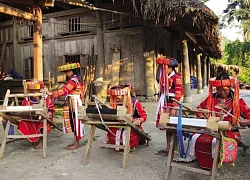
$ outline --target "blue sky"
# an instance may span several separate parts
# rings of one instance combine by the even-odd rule
[[[237,39],[243,40],[242,33],[242,32],[239,28],[235,27],[228,27],[226,28],[221,30],[221,32],[222,36],[223,36],[230,40],[234,40],[233,41]],[[206,4],[209,8],[215,12],[215,14],[219,16],[222,15],[223,10],[226,8],[228,0],[211,0],[206,3]],[[237,22],[234,23],[237,25]]]

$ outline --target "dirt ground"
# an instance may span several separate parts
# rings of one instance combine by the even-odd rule
[[[149,133],[153,139],[149,146],[138,146],[135,151],[130,153],[129,158],[128,168],[124,170],[121,168],[122,162],[122,153],[109,149],[101,148],[97,146],[93,146],[90,156],[89,164],[83,166],[83,160],[88,137],[89,127],[85,126],[86,134],[85,138],[81,140],[81,148],[73,151],[65,150],[65,147],[73,141],[73,135],[69,134],[65,135],[56,130],[52,131],[48,136],[48,157],[45,159],[42,158],[42,150],[32,150],[30,144],[26,139],[20,140],[7,144],[5,149],[3,158],[0,162],[0,180],[58,180],[56,179],[66,180],[70,179],[74,180],[78,179],[91,180],[129,180],[163,180],[165,176],[167,157],[163,157],[155,154],[156,151],[165,147],[165,143],[164,132],[155,128],[155,114],[157,102],[145,102],[143,104],[148,114],[148,120],[143,125],[145,132]],[[250,180],[250,150],[245,157],[239,155],[234,167],[226,164],[218,170],[218,180]],[[171,179],[176,180],[201,180],[211,179],[207,176],[201,175],[173,168]],[[203,100],[206,94],[198,95],[193,93],[193,103],[186,104],[192,107],[196,107],[201,100]],[[250,129],[242,130],[244,143],[250,144]],[[101,139],[106,136],[102,130],[97,130],[94,145],[97,145]],[[2,136],[4,128],[0,127],[0,139]],[[197,166],[197,161],[189,165]]]

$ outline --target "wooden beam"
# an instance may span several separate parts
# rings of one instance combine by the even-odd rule
[[[56,18],[61,17],[74,15],[86,13],[90,12],[94,12],[93,11],[85,8],[78,8],[76,9],[66,10],[52,13],[44,14],[43,17],[47,19],[52,18]]]
[[[190,33],[186,31],[185,33],[189,38],[190,39],[192,40],[194,44],[197,44],[197,41],[195,37]]]
[[[18,3],[22,4],[33,5],[33,0],[1,0],[2,3]]]
[[[14,8],[10,6],[6,5],[2,3],[0,3],[0,13],[2,13],[17,17],[22,18],[28,20],[37,21],[37,17],[36,16],[32,14],[21,10],[16,8]]]

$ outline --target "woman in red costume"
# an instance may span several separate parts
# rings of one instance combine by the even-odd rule
[[[246,103],[243,99],[239,97],[239,84],[238,80],[234,78],[229,76],[228,74],[223,72],[217,76],[215,80],[213,79],[210,80],[210,89],[209,96],[196,108],[206,109],[217,112],[221,112],[225,113],[224,117],[224,121],[230,121],[233,127],[232,130],[226,131],[224,131],[224,135],[227,137],[234,139],[239,142],[241,139],[240,134],[237,128],[238,124],[241,126],[249,126],[250,124],[250,110]],[[212,92],[212,87],[216,87],[217,92],[213,93]],[[202,113],[197,113],[197,117],[203,117]],[[234,91],[230,88],[234,87]],[[239,120],[241,116],[243,119]],[[219,116],[218,113],[217,116]]]
[[[210,79],[209,84],[210,85],[209,90],[209,95],[197,108],[201,109],[205,109],[217,112],[224,113],[224,121],[229,121],[232,125],[232,129],[223,132],[225,137],[228,137],[234,139],[239,143],[241,141],[241,137],[240,133],[238,129],[238,125],[243,126],[250,126],[250,109],[242,98],[239,97],[240,93],[239,92],[239,83],[237,79],[233,77],[230,77],[226,72],[222,72],[215,78]],[[194,134],[192,137],[190,148],[189,158],[193,160],[197,157],[197,159],[201,167],[211,169],[212,167],[212,159],[216,141],[211,136],[204,134]],[[205,153],[200,153],[200,147],[207,148]],[[202,113],[197,113],[197,117],[201,118],[205,118]],[[214,86],[217,92],[213,93],[213,90]],[[219,118],[220,114],[214,114]],[[207,156],[212,152],[210,157]],[[194,153],[197,151],[199,154]],[[234,88],[234,91],[231,89]],[[210,114],[207,115],[210,116]]]
[[[127,85],[121,85],[113,87],[109,90],[110,95],[111,107],[116,108],[118,104],[119,105],[122,105],[124,100],[124,96],[128,94],[126,103],[127,111],[128,114],[133,114],[133,118],[132,120],[133,124],[140,128],[142,130],[143,130],[142,125],[146,120],[147,118],[147,114],[142,105],[140,101],[139,101],[134,97],[130,97],[131,86]],[[125,144],[125,140],[126,134],[124,128],[110,128],[107,135],[110,144],[117,144],[115,145]],[[133,148],[140,144],[144,144],[145,140],[140,139],[140,138],[136,132],[132,131],[131,130],[130,139],[130,147]]]
[[[60,89],[49,93],[55,99],[62,96],[68,96],[69,98],[69,105],[70,103],[69,111],[69,115],[71,128],[74,133],[75,137],[74,143],[69,145],[66,149],[68,150],[72,150],[76,149],[80,147],[79,140],[83,138],[84,136],[84,129],[83,131],[84,126],[78,118],[78,112],[77,114],[78,109],[77,107],[82,103],[81,99],[82,100],[84,93],[84,86],[83,81],[79,73],[80,64],[78,63],[73,63],[69,64],[66,64],[58,67],[58,72],[64,72],[68,79],[67,83]]]
[[[167,109],[162,107],[166,106],[169,108],[170,112],[170,116],[177,116],[177,111],[170,108],[173,107],[178,106],[178,104],[172,101],[173,97],[174,98],[179,101],[181,99],[183,92],[183,88],[181,76],[177,75],[175,68],[178,67],[178,62],[176,59],[162,58],[158,58],[157,61],[158,66],[156,78],[159,84],[159,92],[160,97],[157,109],[156,126],[158,128],[161,112],[166,110]],[[159,155],[163,155],[164,156],[168,154],[170,146],[170,141],[171,133],[167,131],[166,132],[166,137],[167,145],[166,149],[160,150],[155,154]]]
[[[19,119],[21,120],[18,126],[18,130],[23,134],[25,135],[40,134],[43,128],[43,122],[31,121],[32,120]],[[34,93],[39,92],[43,85],[43,82],[27,82],[27,89],[30,93]],[[48,95],[46,95],[45,98],[46,107],[48,108],[48,112],[47,115],[52,118],[50,118],[51,122],[53,120],[52,117],[53,116],[55,112],[55,108],[53,103]],[[23,99],[22,106],[30,106],[34,104],[38,104],[40,103],[41,97],[27,97]],[[28,139],[32,144],[32,148],[37,150],[42,148],[42,138],[36,137],[32,138],[28,138]],[[49,124],[47,124],[47,131],[49,134],[51,130]]]

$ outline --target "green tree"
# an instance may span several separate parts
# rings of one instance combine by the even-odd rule
[[[238,77],[241,82],[245,82],[250,83],[250,42],[242,42],[238,40],[234,41],[227,41],[225,45],[223,61],[228,65],[236,65],[240,67],[241,71]]]
[[[224,18],[229,24],[235,19],[241,22],[242,28],[243,28],[244,38],[245,41],[249,41],[250,39],[250,4],[250,0],[228,0],[228,3],[227,7],[224,11],[225,15]]]

